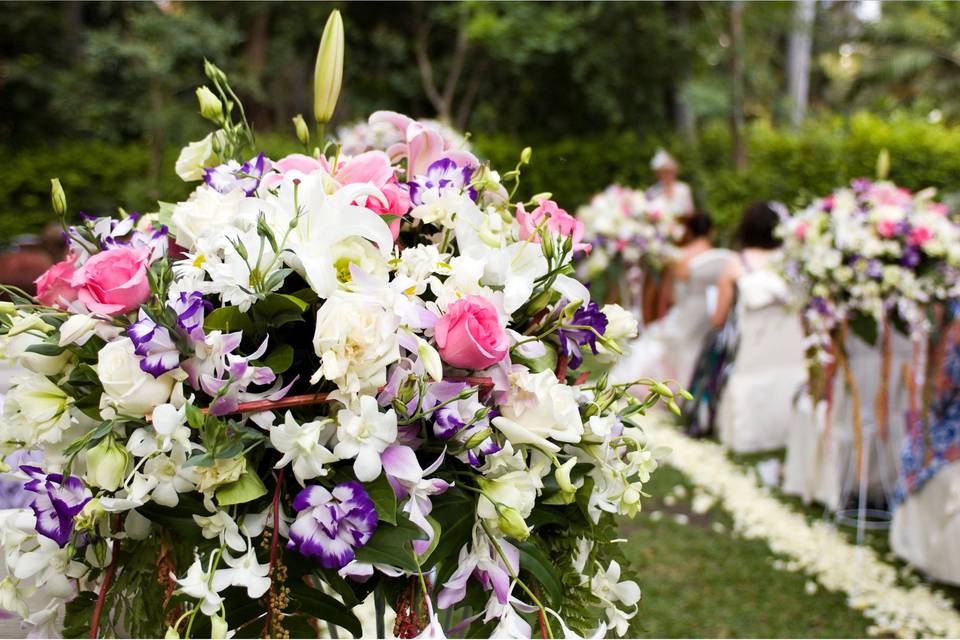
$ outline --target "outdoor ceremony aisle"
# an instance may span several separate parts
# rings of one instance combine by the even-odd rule
[[[875,548],[855,546],[829,523],[795,510],[758,482],[753,472],[731,461],[720,444],[683,436],[663,418],[653,417],[643,426],[657,445],[672,449],[665,467],[658,470],[645,490],[653,496],[643,505],[648,511],[624,529],[635,575],[642,576],[643,598],[636,633],[647,636],[856,637],[863,635],[957,637],[960,633],[960,617],[948,598],[918,581],[915,575],[881,559]]]

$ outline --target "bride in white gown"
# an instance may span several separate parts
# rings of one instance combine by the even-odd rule
[[[689,382],[704,337],[710,328],[710,300],[719,276],[733,255],[729,250],[712,248],[709,237],[713,228],[706,213],[696,213],[685,220],[690,239],[683,247],[677,261],[669,268],[666,278],[673,304],[664,317],[646,326],[639,337],[629,348],[627,354],[611,371],[610,378],[613,383],[622,383],[646,376],[661,380],[674,379],[685,385]]]
[[[803,348],[803,334],[798,315],[788,307],[788,285],[772,267],[780,242],[773,236],[779,217],[767,203],[756,203],[745,211],[738,233],[742,249],[738,260],[731,261],[719,280],[717,306],[712,318],[713,326],[722,327],[735,304],[739,343],[730,374],[722,392],[718,414],[718,434],[721,441],[733,451],[744,453],[777,449],[786,446],[792,401],[806,379]]]

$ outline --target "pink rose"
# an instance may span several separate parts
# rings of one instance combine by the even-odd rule
[[[897,231],[897,223],[891,220],[881,220],[877,225],[877,230],[880,236],[886,238],[891,238],[895,236]]]
[[[500,323],[496,309],[486,298],[476,295],[469,295],[452,303],[446,313],[435,325],[435,337],[441,358],[450,365],[457,368],[478,370],[487,368],[503,360],[508,351],[508,338]]]
[[[149,250],[119,247],[92,255],[74,275],[70,283],[78,289],[77,297],[92,312],[113,315],[125,313],[136,308],[148,298],[151,292],[146,272]]]
[[[800,240],[803,240],[807,234],[808,226],[807,222],[803,221],[799,221],[795,226],[793,232],[795,237]]]
[[[581,251],[590,252],[591,244],[582,242],[584,235],[584,224],[559,207],[553,200],[542,200],[537,208],[528,214],[521,203],[517,207],[517,218],[520,224],[520,236],[522,240],[532,239],[539,242],[539,236],[535,233],[537,228],[546,217],[545,227],[551,232],[561,236],[571,238],[573,251]]]
[[[406,214],[410,208],[410,198],[408,192],[394,180],[384,185],[381,190],[387,201],[386,207],[378,200],[372,197],[368,198],[365,207],[381,215],[388,215],[399,216],[395,219],[391,220],[388,224],[395,241],[399,233],[401,221],[400,217]]]
[[[924,227],[915,227],[910,231],[909,238],[910,243],[917,246],[923,245],[933,239],[934,235],[933,231],[931,229]]]
[[[40,303],[51,306],[64,306],[64,303],[70,303],[77,299],[77,290],[71,282],[76,270],[76,255],[71,255],[66,259],[52,266],[35,281],[37,289],[36,298]]]

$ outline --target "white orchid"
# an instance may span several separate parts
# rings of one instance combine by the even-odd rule
[[[295,421],[292,415],[288,410],[283,424],[270,427],[270,440],[274,447],[283,455],[274,467],[278,469],[291,464],[295,476],[302,486],[305,480],[327,475],[328,470],[326,466],[340,459],[325,446],[335,431],[335,425],[331,419],[322,419],[300,424]]]
[[[255,600],[263,596],[270,587],[271,581],[269,574],[271,565],[259,563],[254,546],[250,544],[245,554],[235,559],[226,550],[223,554],[223,559],[230,569],[216,569],[213,578],[213,587],[215,591],[219,592],[230,586],[246,587],[248,596]]]
[[[343,409],[337,414],[337,442],[332,453],[340,459],[355,459],[353,469],[358,479],[362,481],[372,481],[380,475],[382,468],[380,454],[397,439],[397,416],[392,408],[382,414],[375,398],[371,396],[363,396],[359,398],[357,410]]]

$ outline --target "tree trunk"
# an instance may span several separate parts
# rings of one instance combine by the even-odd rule
[[[686,3],[667,3],[667,9],[672,20],[675,20],[677,27],[674,48],[679,53],[675,68],[676,72],[673,79],[674,85],[671,94],[674,123],[684,143],[693,150],[697,147],[698,142],[696,118],[685,97],[684,92],[689,74],[689,61],[691,53],[684,40],[688,35],[690,28],[688,11]]]
[[[744,129],[744,90],[743,49],[743,18],[744,4],[742,0],[732,0],[730,4],[730,26],[731,38],[730,42],[731,52],[730,65],[731,87],[731,114],[730,119],[732,154],[733,166],[738,171],[746,170],[747,160],[747,153]]]
[[[816,6],[815,0],[797,0],[794,5],[793,18],[788,43],[787,70],[787,82],[791,108],[790,120],[793,127],[799,127],[805,118],[808,102],[813,28]]]

